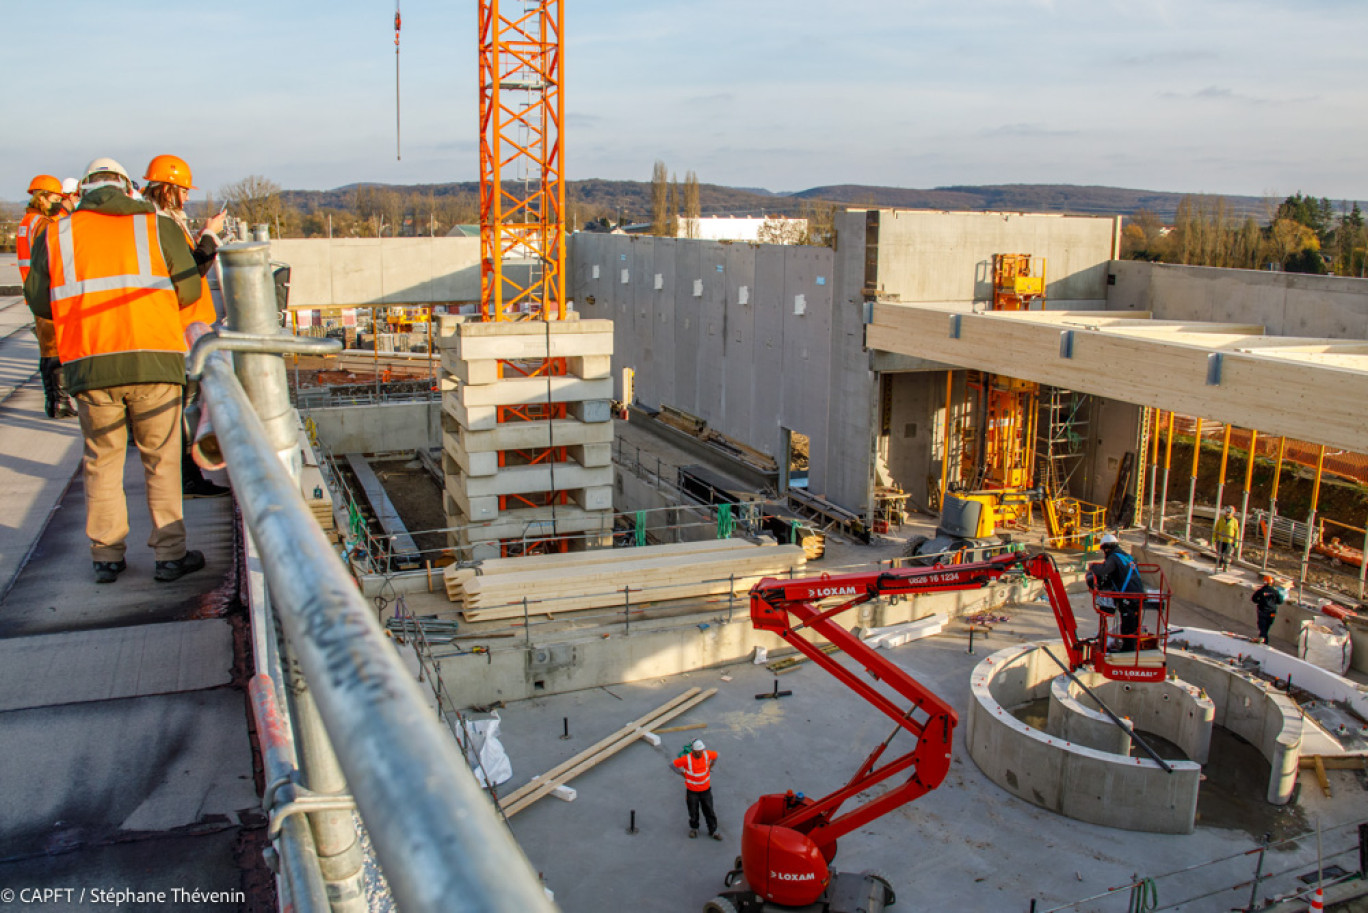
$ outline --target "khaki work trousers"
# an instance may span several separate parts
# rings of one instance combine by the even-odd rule
[[[126,499],[123,486],[129,427],[142,459],[152,531],[148,541],[157,561],[179,560],[186,554],[186,534],[183,520],[181,466],[181,385],[166,383],[144,383],[89,390],[75,394],[84,441],[83,463],[87,517],[86,529],[94,562],[112,562],[124,559],[129,523]]]

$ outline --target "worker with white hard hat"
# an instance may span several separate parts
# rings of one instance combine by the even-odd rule
[[[672,762],[672,769],[686,780],[686,804],[689,817],[689,838],[697,838],[701,812],[709,834],[712,839],[720,841],[723,837],[719,834],[711,789],[710,775],[718,760],[718,752],[707,749],[702,740],[694,740],[682,754]]]
[[[80,195],[80,183],[77,178],[69,177],[62,180],[61,187],[61,211],[57,214],[57,218],[62,218],[74,211],[79,203]]]
[[[1227,504],[1218,515],[1213,530],[1213,539],[1217,552],[1215,570],[1218,572],[1228,569],[1230,560],[1234,552],[1240,531],[1240,525],[1234,514],[1234,507]]]
[[[1119,616],[1119,630],[1109,638],[1108,652],[1128,652],[1137,649],[1140,614],[1146,588],[1133,558],[1123,550],[1117,537],[1109,532],[1101,537],[1100,545],[1104,555],[1104,561],[1089,565],[1085,577],[1088,586],[1094,593],[1097,610],[1106,614]]]
[[[111,158],[97,158],[86,168],[81,181],[82,200],[76,211],[44,231],[45,243],[35,245],[23,294],[34,315],[52,320],[66,384],[75,397],[83,435],[86,526],[97,583],[113,583],[127,567],[125,557],[129,520],[123,483],[130,428],[142,460],[152,532],[148,542],[155,556],[154,580],[171,581],[205,566],[202,552],[187,550],[181,493],[180,430],[186,347],[178,311],[199,298],[200,286],[193,255],[183,233],[172,221],[160,218],[151,204],[131,198],[132,182],[123,166]]]

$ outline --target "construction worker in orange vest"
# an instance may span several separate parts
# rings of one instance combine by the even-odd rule
[[[29,275],[33,247],[62,210],[62,184],[52,175],[36,175],[29,184],[30,201],[19,226],[17,237],[17,253],[21,282]],[[51,320],[36,317],[34,331],[39,343],[40,357],[39,367],[45,395],[45,414],[50,418],[74,416],[76,411],[63,389],[54,328]]]
[[[702,740],[693,740],[688,752],[672,761],[672,768],[686,780],[686,802],[689,818],[689,838],[697,838],[700,809],[706,823],[709,836],[715,840],[723,840],[718,830],[711,789],[710,775],[718,760],[718,752],[707,749]]]
[[[123,479],[129,427],[142,458],[152,530],[148,543],[155,553],[155,580],[172,581],[205,566],[204,555],[187,549],[181,497],[181,400],[185,377],[185,343],[178,312],[199,299],[199,278],[192,253],[179,227],[157,215],[152,204],[131,198],[132,183],[125,169],[111,158],[99,158],[90,163],[81,182],[82,200],[76,211],[44,233],[45,243],[35,246],[23,292],[33,314],[53,321],[67,385],[76,398],[85,447],[83,463],[88,535],[97,583],[112,583],[128,567],[124,556],[129,525]]]
[[[209,218],[197,236],[192,234],[184,208],[193,187],[191,170],[185,160],[173,155],[158,155],[151,160],[145,171],[143,197],[155,206],[160,216],[175,223],[192,249],[199,275],[200,294],[196,302],[180,311],[181,325],[187,328],[196,321],[212,326],[218,318],[206,277],[212,268],[221,242],[217,234],[222,229],[226,216],[222,211]],[[182,492],[184,498],[207,498],[227,495],[230,489],[207,480],[191,456],[187,441],[182,452]],[[186,405],[194,400],[197,392],[187,387]]]

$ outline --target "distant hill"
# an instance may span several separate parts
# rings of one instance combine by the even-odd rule
[[[700,203],[704,214],[797,216],[819,204],[967,211],[1004,211],[1049,212],[1095,215],[1129,215],[1144,208],[1171,222],[1184,194],[1112,187],[1047,184],[1020,184],[941,187],[926,189],[857,185],[829,185],[786,194],[776,194],[765,190],[701,184]],[[650,182],[589,179],[568,182],[567,193],[571,203],[590,213],[621,214],[628,221],[649,221],[652,206]],[[405,194],[478,200],[478,185],[475,181],[438,184],[394,185],[359,183],[324,191],[284,191],[284,201],[308,213],[321,207],[348,209],[359,187],[374,187]],[[1252,215],[1261,221],[1268,217],[1268,201],[1261,197],[1228,195],[1224,197],[1232,216]]]

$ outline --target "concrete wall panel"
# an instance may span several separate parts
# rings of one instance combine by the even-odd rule
[[[880,215],[878,263],[879,291],[907,302],[982,301],[991,300],[992,255],[1002,253],[1023,253],[1047,260],[1047,299],[1057,306],[1059,302],[1100,301],[1106,297],[1108,264],[1115,222],[1109,218],[1017,213],[956,213],[932,211],[883,211]]]
[[[1336,338],[1360,340],[1368,337],[1368,280],[1246,270],[1224,269],[1131,261],[1113,261],[1109,268],[1116,278],[1106,297],[1108,310],[1152,311],[1155,319],[1261,323],[1270,335]]]
[[[657,327],[662,334],[668,334],[671,340],[671,351],[668,357],[662,357],[658,346],[658,369],[672,386],[672,398],[669,402],[693,414],[698,414],[703,405],[697,398],[697,374],[700,357],[699,317],[702,299],[701,286],[702,281],[701,243],[688,243],[673,239],[665,242],[670,248],[669,260],[674,266],[674,281],[671,285],[673,308],[667,319],[664,314]],[[718,353],[709,353],[709,362],[714,364]],[[695,283],[700,283],[700,293],[695,296]]]
[[[755,271],[754,248],[750,245],[725,245],[725,264],[726,292],[721,374],[724,380],[724,390],[719,399],[718,421],[722,432],[751,443],[748,438],[753,420],[753,394],[757,381],[755,357]]]
[[[480,244],[477,238],[337,238],[272,240],[271,258],[291,265],[290,305],[316,308],[386,304],[418,304],[434,302],[474,302],[480,299]]]

